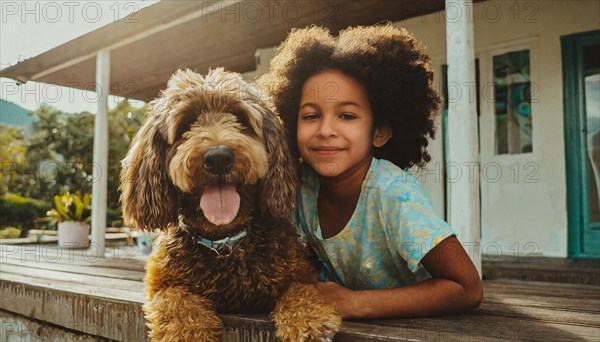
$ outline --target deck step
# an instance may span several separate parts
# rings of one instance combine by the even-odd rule
[[[483,279],[512,279],[532,281],[600,286],[600,260],[588,259],[572,259],[541,257],[529,257],[515,258],[511,257],[493,258],[484,258],[482,263],[483,275]]]

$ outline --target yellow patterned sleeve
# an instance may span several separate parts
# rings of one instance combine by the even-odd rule
[[[455,235],[454,230],[434,211],[426,193],[415,179],[407,182],[395,181],[382,195],[382,217],[388,237],[388,249],[397,253],[406,263],[411,272],[415,272],[419,269],[421,259],[440,242],[451,235]]]

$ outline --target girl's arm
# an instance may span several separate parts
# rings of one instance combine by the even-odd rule
[[[399,288],[356,291],[350,290],[332,282],[317,284],[320,290],[329,302],[335,305],[344,319],[420,317],[434,316],[466,312],[475,309],[480,304],[483,294],[483,287],[479,274],[468,255],[456,237],[451,236],[441,242],[424,256],[421,262],[430,274],[432,278],[417,284]]]

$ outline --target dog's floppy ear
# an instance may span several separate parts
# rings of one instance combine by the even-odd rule
[[[296,181],[295,168],[293,164],[285,138],[285,133],[283,125],[279,117],[269,110],[265,110],[266,114],[263,117],[263,134],[268,155],[268,160],[269,164],[267,174],[262,182],[262,191],[260,196],[261,212],[263,216],[284,219],[290,219],[296,198]]]
[[[165,113],[158,113],[162,110],[166,110],[163,103],[153,103],[149,110],[151,115],[138,132],[131,144],[130,150],[122,162],[122,168],[120,176],[121,182],[120,187],[124,221],[128,225],[146,230],[165,229],[170,226],[178,224],[178,191],[172,183],[168,175],[168,164],[167,154],[169,150],[164,131],[166,117]]]

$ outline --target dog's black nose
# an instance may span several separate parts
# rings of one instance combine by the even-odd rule
[[[216,174],[222,174],[228,172],[232,169],[234,161],[234,155],[233,150],[226,146],[218,146],[206,150],[203,156],[204,160],[204,165],[207,171]]]

